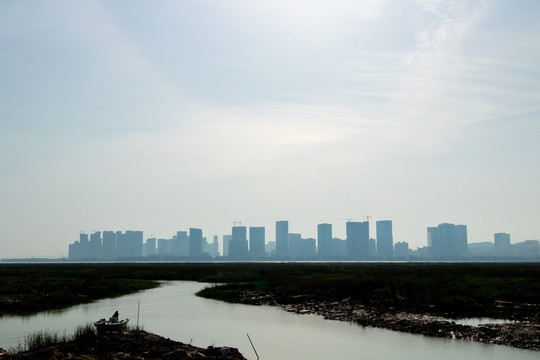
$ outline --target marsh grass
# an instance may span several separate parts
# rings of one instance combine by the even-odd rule
[[[95,329],[92,324],[85,324],[77,327],[72,334],[62,333],[47,330],[45,331],[39,331],[32,333],[26,335],[23,340],[16,345],[10,348],[8,351],[13,354],[28,351],[33,351],[57,344],[64,343],[75,340],[86,340],[94,338],[97,334]]]

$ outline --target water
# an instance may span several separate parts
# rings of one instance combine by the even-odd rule
[[[102,317],[109,317],[118,309],[122,318],[130,318],[130,325],[136,325],[138,301],[140,301],[140,324],[147,331],[176,340],[202,347],[211,345],[237,347],[247,359],[257,359],[245,333],[250,335],[261,359],[299,359],[303,358],[320,359],[420,359],[432,358],[453,360],[480,359],[538,359],[539,353],[502,346],[481,344],[458,340],[432,338],[326,320],[317,315],[295,315],[274,307],[231,304],[195,297],[194,293],[206,285],[197,282],[165,282],[162,287],[122,297],[97,301],[90,304],[75,306],[65,310],[44,312],[30,316],[0,316],[0,347],[7,348],[14,346],[28,333],[41,330],[48,330],[71,333],[78,325],[90,323]]]
[[[516,321],[512,320],[501,319],[489,318],[469,318],[459,319],[445,318],[441,318],[441,320],[449,321],[453,321],[457,324],[464,325],[477,326],[483,324],[504,324],[517,323]]]

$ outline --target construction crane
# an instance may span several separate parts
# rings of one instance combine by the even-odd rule
[[[355,219],[349,218],[337,218],[341,220],[347,220],[345,221],[350,222],[354,220]]]
[[[360,215],[358,216],[365,217],[367,221],[369,221],[371,217],[370,215]]]
[[[236,220],[238,221],[233,221],[233,225],[235,226],[239,226],[243,223],[249,222],[250,221]]]

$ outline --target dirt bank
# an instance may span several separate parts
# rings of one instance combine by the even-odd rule
[[[247,360],[234,348],[219,348],[209,347],[205,349],[175,341],[144,331],[126,331],[117,333],[102,334],[58,344],[37,350],[25,352],[13,355],[0,351],[0,359],[4,360],[11,359],[82,359],[86,360],[101,359],[187,359],[218,359]]]

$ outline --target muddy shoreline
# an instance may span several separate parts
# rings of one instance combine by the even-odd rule
[[[349,298],[338,301],[330,301],[309,296],[298,296],[295,302],[282,303],[272,294],[245,291],[235,299],[228,299],[232,302],[259,306],[264,305],[282,307],[285,311],[297,314],[313,314],[322,316],[326,319],[355,323],[359,325],[428,336],[470,341],[492,344],[510,346],[523,349],[540,351],[540,324],[538,317],[540,306],[533,304],[518,304],[506,302],[498,302],[493,304],[492,309],[486,309],[486,313],[475,315],[469,313],[469,317],[483,317],[487,314],[494,314],[496,318],[510,320],[514,322],[491,324],[481,324],[477,326],[459,324],[453,321],[446,320],[437,312],[431,312],[426,309],[405,309],[382,303],[365,304]],[[447,313],[445,318],[453,318],[455,314]]]

